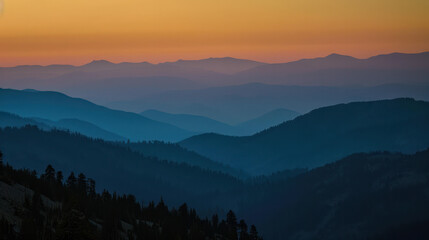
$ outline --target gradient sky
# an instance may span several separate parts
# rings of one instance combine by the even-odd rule
[[[157,62],[181,59],[194,59],[229,56],[271,62],[282,62],[307,57],[323,56],[334,52],[362,58],[382,53],[399,52],[420,52],[429,50],[429,0],[247,0],[51,0],[0,0],[0,66],[9,66],[23,64],[44,64],[59,63],[82,64],[95,59],[105,59],[115,62],[128,61],[137,62],[142,61]]]

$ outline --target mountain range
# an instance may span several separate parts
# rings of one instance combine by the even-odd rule
[[[302,169],[283,171],[269,176],[240,180],[225,174],[204,170],[198,167],[162,161],[136,153],[126,147],[62,131],[43,131],[35,127],[28,126],[21,128],[8,128],[0,129],[0,148],[5,162],[15,168],[26,168],[41,172],[47,164],[53,164],[58,169],[63,169],[66,176],[72,171],[77,172],[84,171],[96,181],[98,188],[118,191],[114,196],[120,196],[125,191],[136,195],[136,198],[148,202],[161,196],[171,207],[178,206],[184,199],[190,205],[199,209],[200,214],[222,213],[226,209],[234,209],[239,217],[244,217],[246,221],[257,225],[265,239],[275,240],[286,239],[313,239],[319,237],[326,239],[400,239],[406,236],[415,239],[428,235],[427,228],[429,209],[427,203],[429,196],[427,192],[429,185],[428,165],[429,149],[410,155],[389,152],[357,153],[307,171]]]
[[[39,90],[58,91],[77,97],[83,98],[99,104],[118,107],[123,110],[139,112],[151,109],[169,112],[211,116],[196,112],[184,111],[178,108],[173,109],[161,108],[155,103],[136,102],[141,99],[145,99],[172,91],[198,90],[207,88],[243,85],[255,82],[265,84],[295,86],[325,86],[335,87],[336,96],[342,92],[342,87],[375,87],[381,85],[396,85],[415,86],[428,85],[429,67],[429,56],[428,52],[412,54],[396,53],[376,56],[366,59],[357,59],[352,57],[335,54],[324,57],[308,59],[285,63],[270,64],[241,59],[229,58],[213,58],[198,60],[182,60],[157,64],[145,63],[113,63],[103,60],[97,60],[82,66],[61,65],[4,67],[0,69],[0,81],[3,88],[25,89],[32,88]],[[307,112],[301,108],[295,108],[291,102],[283,102],[282,106],[272,106],[265,108],[264,112],[280,108],[291,109],[300,112]],[[398,87],[396,97],[411,97],[418,98],[418,92],[406,90],[412,95],[404,95],[402,90]],[[194,107],[208,107],[205,101],[201,103],[194,102]],[[252,103],[250,99],[241,99],[241,104],[246,106]],[[351,99],[348,101],[372,100],[376,94],[369,98]],[[231,124],[235,124],[239,122],[225,121],[221,118],[213,118]],[[229,98],[226,91],[217,96]],[[318,101],[314,101],[310,110],[321,106],[315,106]],[[254,112],[253,117],[263,114],[263,112]],[[300,97],[309,99],[312,95],[303,95]],[[281,105],[281,101],[277,100],[276,104]]]
[[[64,131],[52,126],[64,121],[35,118],[24,118],[10,113],[0,112],[0,148],[6,163],[14,167],[42,171],[49,164],[63,170],[66,176],[73,172],[85,172],[95,180],[99,189],[135,194],[136,198],[147,202],[161,198],[172,207],[177,207],[184,202],[194,207],[204,216],[215,213],[224,215],[228,209],[233,209],[239,217],[258,226],[264,238],[269,240],[292,239],[313,239],[320,235],[325,239],[390,239],[394,236],[425,236],[424,229],[428,222],[428,163],[429,103],[408,98],[348,103],[319,108],[256,134],[244,137],[228,136],[210,133],[191,137],[177,144],[156,141],[136,142],[121,141],[111,142],[87,137],[73,131]],[[30,99],[35,105],[41,101],[32,98],[22,97],[21,101]],[[26,90],[16,92],[38,94],[42,92]],[[59,102],[70,97],[60,94],[61,98],[52,100]],[[2,90],[1,98],[8,92]],[[279,111],[284,115],[290,111]]]
[[[172,114],[155,110],[149,110],[140,114],[118,111],[103,107],[81,99],[73,98],[57,92],[47,92],[31,90],[22,90],[0,89],[0,111],[9,112],[27,118],[20,121],[39,126],[43,124],[52,128],[65,129],[83,134],[90,137],[113,141],[123,141],[129,139],[133,141],[149,140],[177,141],[196,134],[209,133],[217,133],[231,135],[250,135],[263,130],[273,125],[279,124],[295,117],[297,113],[284,109],[278,109],[246,122],[233,126],[202,116],[186,114]],[[9,126],[21,126],[26,125],[22,123],[17,125],[13,124]]]
[[[413,53],[393,53],[362,59],[336,54],[284,63],[267,63],[228,57],[158,63],[114,63],[104,60],[96,60],[81,66],[63,65],[0,67],[0,236],[16,236],[18,224],[25,233],[34,222],[33,232],[57,234],[71,226],[63,222],[77,222],[94,233],[101,231],[103,240],[114,231],[126,238],[204,239],[202,235],[225,239],[248,239],[243,234],[248,230],[245,222],[237,221],[242,218],[256,226],[266,240],[355,239],[427,239],[429,218],[429,123],[429,52]],[[260,239],[253,225],[249,236]],[[227,220],[220,222],[218,216],[226,216]],[[61,203],[62,208],[48,208]]]
[[[287,109],[301,113],[306,113],[317,108],[346,102],[365,101],[410,97],[420,100],[429,101],[429,85],[393,84],[374,86],[298,86],[273,85],[258,83],[249,83],[249,84],[230,86],[214,87],[202,89],[169,91],[128,101],[121,101],[108,103],[107,106],[117,109],[126,109],[127,111],[140,112],[145,109],[156,109],[164,112],[197,115],[205,116],[218,121],[233,125],[239,124],[250,119],[256,118],[270,111],[277,109]]]
[[[314,168],[339,159],[355,152],[364,152],[381,150],[411,153],[427,148],[429,144],[429,124],[429,103],[406,98],[399,99],[349,103],[320,108],[281,124],[251,136],[243,137],[234,137],[215,134],[204,134],[192,137],[181,142],[180,145],[211,159],[254,174],[266,174],[285,169],[302,168]]]
[[[3,87],[14,88],[34,88],[40,90],[60,91],[69,94],[86,98],[92,100],[114,101],[127,99],[158,92],[176,89],[192,89],[210,86],[211,79],[221,79],[226,77],[230,73],[234,73],[265,64],[254,61],[230,58],[212,58],[200,60],[180,60],[176,62],[168,62],[157,64],[152,64],[147,62],[137,63],[130,63],[126,62],[117,64],[104,60],[95,60],[87,64],[80,66],[65,65],[33,66],[20,66],[8,68],[6,67],[0,68],[0,77]]]
[[[252,81],[275,84],[302,85],[315,85],[334,86],[355,85],[372,86],[386,84],[399,83],[428,84],[427,77],[429,73],[429,52],[423,52],[414,54],[394,53],[375,56],[365,59],[358,59],[353,57],[337,54],[332,54],[325,57],[298,60],[293,62],[265,65],[246,70],[242,72],[237,76],[238,82],[245,83]]]
[[[293,78],[300,74],[307,74],[317,72],[321,75],[327,69],[332,74],[339,70],[372,70],[366,73],[370,76],[377,74],[384,76],[382,70],[399,71],[406,71],[423,70],[422,72],[427,73],[429,52],[408,54],[404,53],[394,53],[374,56],[366,59],[359,59],[349,56],[337,54],[332,54],[325,57],[306,59],[284,63],[276,63],[270,64],[250,60],[227,57],[223,58],[212,58],[197,60],[181,60],[156,64],[146,62],[134,63],[125,62],[121,63],[114,63],[104,60],[97,60],[81,66],[63,65],[50,65],[46,66],[30,65],[0,68],[0,76],[4,81],[12,84],[23,83],[31,79],[40,80],[47,80],[53,83],[56,78],[66,80],[68,75],[76,79],[78,75],[82,80],[88,76],[95,79],[118,77],[142,77],[165,76],[184,78],[209,83],[217,80],[218,84],[228,80],[230,84],[243,83],[243,79],[248,79],[247,83],[255,81],[263,83],[270,83],[295,84],[315,84],[320,85],[323,81],[314,78],[311,82],[294,82]],[[371,82],[367,80],[359,83],[365,85],[384,84],[386,79],[381,79],[377,82]],[[342,75],[330,81],[333,84],[347,85],[345,78],[338,82]],[[419,79],[428,82],[422,75]],[[214,79],[223,76],[227,79]],[[396,83],[393,78],[389,83]],[[347,77],[348,84],[352,81]]]

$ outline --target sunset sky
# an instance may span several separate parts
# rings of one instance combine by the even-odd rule
[[[127,61],[138,62],[142,61],[157,62],[181,59],[194,59],[229,56],[271,62],[283,62],[301,58],[323,56],[334,52],[362,58],[382,53],[399,52],[420,52],[429,50],[429,0],[423,0],[272,0],[64,0],[0,0],[0,66],[10,66],[24,64],[50,64],[54,63],[81,64],[97,59],[104,59],[116,62]]]

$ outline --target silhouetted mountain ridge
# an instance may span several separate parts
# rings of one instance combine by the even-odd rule
[[[272,84],[301,85],[311,85],[315,86],[319,85],[332,86],[357,85],[370,86],[385,84],[400,83],[428,84],[427,77],[429,74],[429,52],[411,54],[397,53],[374,56],[366,59],[359,59],[348,56],[336,54],[332,54],[324,57],[309,59],[304,59],[292,62],[265,65],[256,67],[237,74],[237,82],[246,83],[244,82],[255,81]]]
[[[338,101],[351,85],[364,87],[395,84],[405,86],[406,90],[398,89],[392,93],[386,94],[381,93],[368,95],[367,89],[359,90],[348,97],[348,101],[366,100],[384,99],[390,94],[390,97],[411,97],[418,98],[421,90],[412,88],[413,84],[429,86],[428,52],[411,54],[397,53],[377,56],[366,59],[361,59],[335,54],[320,58],[306,59],[285,63],[266,64],[244,59],[226,58],[214,58],[198,60],[185,60],[153,64],[147,62],[133,63],[109,63],[103,60],[99,60],[82,66],[60,65],[38,66],[29,66],[6,68],[0,68],[0,76],[3,88],[25,89],[30,88],[41,90],[58,91],[104,105],[114,106],[111,102],[122,102],[114,108],[130,111],[139,112],[149,109],[156,109],[167,112],[184,113],[202,115],[230,124],[236,124],[265,113],[268,109],[285,108],[303,112],[325,105],[320,103],[337,97],[336,101],[329,104],[337,104],[345,101]],[[220,87],[245,84],[255,82],[267,84],[306,86],[330,86],[339,88],[327,98],[313,100],[312,94],[306,95],[302,91],[293,94],[313,104],[309,109],[294,107],[302,101],[290,101],[286,102],[282,99],[262,97],[263,102],[271,101],[269,106],[264,108],[263,112],[257,110],[249,117],[234,121],[227,121],[223,118],[217,118],[202,111],[196,112],[184,111],[182,107],[175,107],[176,102],[171,102],[168,97],[161,106],[158,100],[149,99],[154,95],[166,93],[175,90],[197,90],[212,87]],[[206,100],[199,103],[194,102],[191,109],[208,109],[204,111],[221,111],[213,106],[208,106]],[[253,99],[244,98],[237,94],[235,102],[245,107],[253,105]],[[227,99],[233,97],[221,93],[216,96]],[[183,106],[185,95],[179,99],[174,99]],[[234,112],[240,111],[239,107]]]

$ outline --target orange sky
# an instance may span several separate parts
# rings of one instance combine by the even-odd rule
[[[323,56],[335,52],[360,57],[366,57],[382,53],[397,52],[420,52],[429,50],[429,0],[253,0],[64,0],[0,0],[0,66],[9,66],[23,64],[44,64],[59,63],[82,64],[95,59],[106,59],[114,62],[127,61],[137,62],[142,61],[156,62],[183,59],[194,59],[229,56],[271,62],[282,62],[307,57]]]

